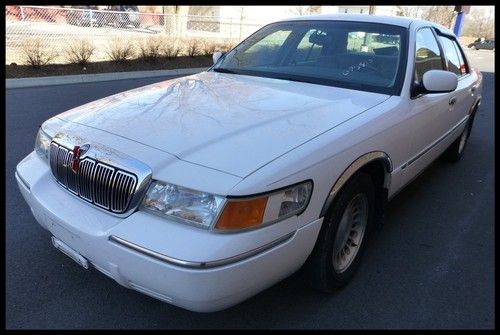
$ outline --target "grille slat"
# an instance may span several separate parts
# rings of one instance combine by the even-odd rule
[[[135,175],[87,157],[80,161],[80,166],[77,174],[71,170],[73,155],[72,151],[52,141],[50,147],[49,158],[51,170],[58,183],[69,191],[90,203],[115,213],[122,213],[126,212],[134,195],[134,192],[137,185],[137,177]]]
[[[115,211],[120,208],[128,207],[130,199],[132,198],[131,187],[135,187],[135,178],[134,176],[123,171],[117,171],[113,185],[112,192],[112,197],[111,210]]]
[[[119,203],[121,196],[119,195],[123,194],[122,185],[122,183],[124,179],[124,175],[122,174],[117,173],[115,177],[114,186],[114,187],[117,191],[113,193],[112,205],[112,209],[114,209],[118,207],[120,207],[120,201]]]
[[[50,166],[53,174],[56,175],[57,171],[57,163],[58,145],[54,143],[51,143],[50,148],[50,154],[49,152],[50,158]]]
[[[66,174],[67,184],[68,190],[69,190],[73,193],[78,194],[77,183],[77,175],[71,170],[71,166],[73,158],[73,152],[69,150],[68,163],[68,167],[66,170]]]
[[[110,200],[108,195],[111,188],[110,184],[112,180],[112,176],[115,169],[102,164],[103,163],[98,163],[95,171],[95,175],[94,180],[95,178],[94,188],[96,196],[95,195],[94,203],[101,207],[108,209],[110,208]]]
[[[57,159],[57,178],[60,183],[64,186],[66,187],[66,161],[66,157],[68,150],[64,148],[61,147],[58,152]]]

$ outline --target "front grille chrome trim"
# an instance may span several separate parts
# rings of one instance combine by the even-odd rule
[[[112,165],[112,161],[101,162],[91,157],[84,157],[80,159],[78,173],[73,172],[71,168],[73,157],[73,151],[64,146],[53,141],[50,145],[49,156],[50,167],[53,175],[58,183],[70,193],[88,202],[101,209],[119,216],[127,215],[137,208],[141,198],[151,180],[151,171],[149,170],[143,172],[141,181],[134,173]]]

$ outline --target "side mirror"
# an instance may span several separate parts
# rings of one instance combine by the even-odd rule
[[[225,53],[220,51],[216,51],[213,55],[213,62],[215,65],[218,61]]]
[[[451,92],[455,90],[458,84],[458,78],[456,74],[448,71],[440,70],[430,70],[423,75],[422,82],[423,87],[426,93],[444,93]]]

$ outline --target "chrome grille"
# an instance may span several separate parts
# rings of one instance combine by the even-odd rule
[[[133,174],[88,157],[81,160],[78,172],[74,173],[71,169],[73,155],[73,151],[66,148],[52,141],[50,148],[50,166],[52,172],[59,184],[72,193],[89,202],[97,206],[115,213],[124,213],[128,208],[133,197],[137,184],[137,177]]]

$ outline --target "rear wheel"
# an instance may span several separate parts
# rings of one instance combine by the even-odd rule
[[[359,173],[348,181],[339,193],[325,216],[322,228],[314,249],[309,258],[306,267],[311,279],[311,284],[320,291],[331,292],[347,283],[355,273],[359,265],[367,237],[375,217],[375,190],[370,176],[365,173]]]

